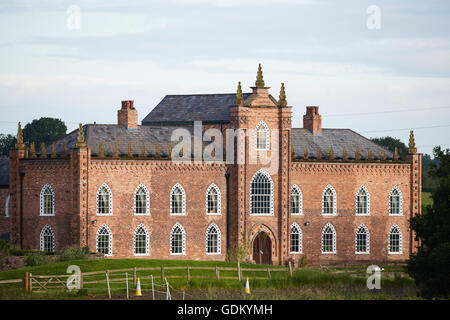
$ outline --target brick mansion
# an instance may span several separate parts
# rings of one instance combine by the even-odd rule
[[[139,124],[137,110],[132,100],[123,101],[117,113],[117,124],[85,124],[51,145],[25,146],[19,124],[17,142],[8,159],[7,173],[0,173],[0,204],[6,209],[0,227],[8,226],[10,246],[54,252],[69,247],[87,247],[112,258],[226,260],[228,255],[239,250],[250,261],[257,263],[282,264],[289,260],[298,261],[304,257],[310,262],[406,260],[417,247],[408,220],[421,212],[421,154],[417,152],[411,131],[408,153],[404,161],[399,160],[398,153],[389,151],[350,129],[323,128],[318,106],[307,106],[301,128],[300,119],[292,119],[292,107],[288,105],[283,83],[278,98],[273,97],[265,83],[260,64],[252,91],[243,93],[239,82],[236,94],[216,94],[167,95]],[[195,135],[197,121],[201,121],[201,137],[212,129],[223,137],[223,143],[216,144],[217,137],[212,140],[203,139],[199,152],[206,152],[211,140],[221,152],[213,151],[215,161],[175,161],[174,154],[193,159],[195,152],[179,151],[173,138],[174,131],[181,128]],[[275,167],[262,161],[263,155],[277,162]],[[2,174],[10,176],[2,183]]]

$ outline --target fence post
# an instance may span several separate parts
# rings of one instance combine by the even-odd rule
[[[188,282],[190,279],[190,268],[188,264],[187,266],[187,278]]]
[[[215,266],[216,276],[217,280],[219,280],[220,279],[219,272],[217,265]]]
[[[81,272],[80,271],[79,280],[80,289],[83,289],[83,273]]]
[[[32,292],[32,273],[29,273],[29,292]]]
[[[109,299],[111,299],[111,294],[109,280],[109,272],[110,271],[106,270],[106,275],[107,287]]]
[[[272,279],[271,278],[270,268],[267,268],[268,279]]]
[[[291,261],[289,261],[289,271],[291,278],[293,275],[293,273]]]
[[[153,275],[151,275],[152,287],[152,295],[154,301],[155,299],[154,288],[154,284]]]
[[[164,267],[165,266],[161,265],[161,278],[162,282],[164,279]]]
[[[126,271],[126,287],[127,299],[129,299],[129,295],[128,280],[128,275]]]
[[[238,270],[238,280],[241,281],[241,274],[240,261],[238,260],[237,268]]]
[[[136,286],[137,276],[136,267],[134,267],[133,272],[133,284],[135,288]]]
[[[28,292],[29,288],[29,272],[25,272],[22,284],[23,286],[23,290],[26,292]]]

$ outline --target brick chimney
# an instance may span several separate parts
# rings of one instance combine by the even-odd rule
[[[138,115],[137,111],[134,107],[134,101],[132,100],[124,100],[126,101],[122,101],[122,105],[120,110],[118,110],[118,124],[126,126],[128,129],[133,128],[137,128],[138,126]]]
[[[306,113],[303,117],[303,128],[305,128],[309,130],[314,134],[319,134],[322,132],[321,121],[321,117],[319,114],[318,110],[319,106],[307,106],[306,109]]]

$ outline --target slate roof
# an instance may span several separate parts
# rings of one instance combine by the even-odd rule
[[[318,147],[320,147],[323,160],[329,152],[332,145],[335,159],[342,159],[343,148],[345,146],[348,159],[354,159],[356,148],[358,148],[362,159],[367,159],[369,149],[371,149],[374,160],[379,160],[381,157],[382,147],[357,133],[349,129],[322,129],[322,133],[313,135],[308,129],[300,128],[292,128],[292,142],[296,158],[304,158],[304,153],[305,145],[307,146],[309,159],[316,159]],[[392,160],[393,156],[392,152],[385,150],[385,155],[387,160]]]
[[[8,187],[9,185],[9,158],[2,158],[4,157],[0,158],[0,187]]]
[[[236,97],[236,93],[230,94],[203,94],[181,95],[166,95],[163,99],[142,121],[142,125],[186,125],[190,124],[194,121],[201,121],[206,124],[215,123],[228,123],[230,120],[230,114],[229,107],[234,104]],[[244,100],[252,93],[243,93]]]

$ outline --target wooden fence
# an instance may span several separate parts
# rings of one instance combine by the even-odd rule
[[[273,272],[283,272],[288,273],[291,277],[293,274],[293,268],[291,264],[287,267],[269,268],[241,268],[240,263],[235,267],[217,267],[181,266],[171,266],[151,267],[120,269],[100,271],[86,272],[80,273],[80,289],[86,285],[91,284],[107,283],[112,282],[128,281],[128,271],[131,277],[133,286],[136,286],[138,276],[138,272],[147,271],[157,271],[163,281],[170,278],[187,279],[188,281],[192,279],[219,279],[237,280],[241,281],[243,278],[243,272],[253,272],[264,273],[265,276],[248,276],[252,279],[271,279]],[[23,282],[23,288],[26,292],[41,291],[52,289],[67,289],[67,278],[73,275],[34,275],[31,273],[25,272],[24,278],[11,280],[0,281],[0,284],[4,283]],[[215,276],[194,275],[190,272],[195,270],[214,271]],[[165,273],[171,270],[186,270],[185,275],[172,275]],[[104,275],[106,276],[102,279],[88,280],[92,276],[99,276]],[[232,276],[227,276],[221,275],[221,271],[225,271],[227,274],[236,273]],[[126,275],[126,277],[121,278],[116,276]],[[139,278],[144,278],[144,275]]]

